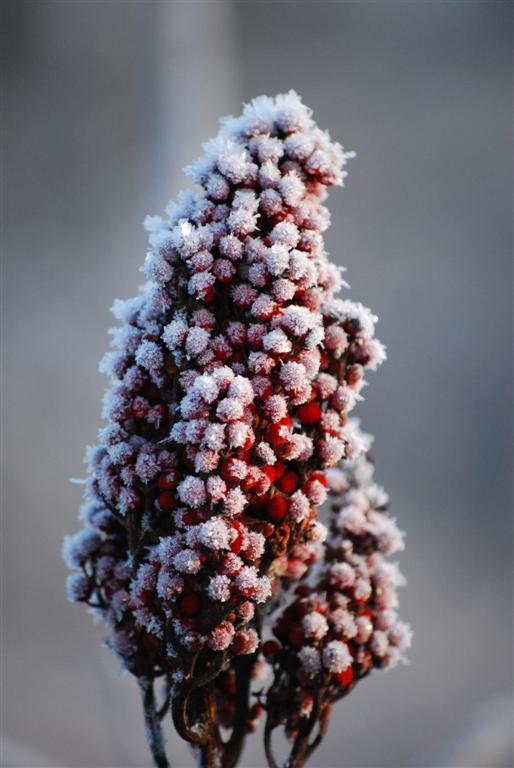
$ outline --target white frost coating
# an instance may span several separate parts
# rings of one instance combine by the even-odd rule
[[[159,372],[163,363],[163,357],[161,349],[155,342],[149,341],[144,341],[139,347],[136,353],[136,362],[151,373],[153,374]]]
[[[267,250],[265,254],[265,264],[268,271],[272,276],[276,277],[280,276],[285,272],[289,265],[289,252],[286,246],[277,242]]]
[[[323,665],[330,673],[340,673],[349,668],[352,664],[352,657],[346,644],[335,640],[328,643],[323,650]]]
[[[240,488],[233,488],[227,492],[224,501],[224,508],[227,514],[232,517],[238,516],[244,509],[248,502],[246,497]]]
[[[276,354],[286,354],[291,351],[292,345],[284,332],[279,329],[277,329],[264,336],[263,343],[264,350]]]
[[[242,417],[243,413],[243,405],[241,401],[234,397],[228,397],[221,400],[217,408],[216,413],[219,419],[224,422],[229,422],[236,421]]]
[[[231,596],[231,580],[226,576],[222,575],[218,575],[210,578],[208,593],[211,599],[222,602],[226,602]]]
[[[313,638],[311,639],[319,640],[327,634],[328,630],[328,624],[324,616],[317,612],[312,612],[305,615],[302,620],[302,624],[306,637]]]
[[[310,511],[310,504],[308,499],[302,491],[298,490],[292,495],[289,509],[290,513],[295,521],[300,522],[306,518]]]
[[[185,348],[188,355],[193,356],[198,356],[207,348],[209,341],[210,335],[205,329],[198,327],[194,327],[188,330],[185,343]]]
[[[281,394],[269,396],[264,405],[264,411],[266,416],[273,422],[279,422],[287,415],[287,401]]]
[[[258,580],[255,586],[255,595],[254,595],[256,603],[265,603],[271,596],[272,592],[271,583],[270,579],[266,576],[261,576]]]
[[[193,574],[197,573],[200,570],[201,564],[199,553],[189,549],[184,549],[177,554],[173,559],[173,564],[177,570],[182,573]]]
[[[224,521],[220,518],[213,518],[200,525],[199,541],[207,548],[216,550],[225,549],[229,549],[229,530]]]
[[[238,399],[243,405],[249,405],[253,400],[254,395],[250,380],[246,377],[237,375],[230,384],[228,392],[229,397]]]
[[[188,506],[194,508],[199,508],[204,504],[207,498],[204,481],[199,478],[192,476],[187,476],[178,486],[178,493],[182,502]]]
[[[314,677],[321,669],[321,662],[320,655],[316,648],[308,646],[303,646],[298,652],[298,658],[307,676]]]
[[[303,336],[318,324],[320,320],[319,315],[310,311],[308,308],[296,305],[289,305],[284,311],[281,323],[284,328],[294,336],[299,337]]]

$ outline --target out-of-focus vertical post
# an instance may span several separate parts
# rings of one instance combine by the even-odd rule
[[[159,120],[162,170],[164,181],[171,194],[185,186],[181,168],[200,154],[200,144],[215,133],[218,116],[239,109],[241,97],[234,4],[229,1],[189,0],[158,4],[156,24],[157,59],[155,63],[158,80],[156,96],[161,115]]]

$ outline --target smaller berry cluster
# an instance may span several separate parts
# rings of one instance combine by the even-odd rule
[[[397,565],[387,558],[403,548],[403,536],[386,510],[387,495],[373,480],[373,465],[364,453],[354,460],[326,473],[330,489],[334,497],[330,517],[330,535],[325,550],[322,572],[315,586],[301,585],[295,589],[296,598],[276,619],[273,630],[277,640],[268,640],[263,647],[263,653],[273,667],[275,679],[267,694],[266,705],[271,728],[283,723],[290,738],[296,739],[303,723],[311,716],[316,702],[316,721],[323,718],[323,712],[329,710],[333,702],[347,694],[358,680],[368,675],[373,667],[387,669],[402,661],[411,639],[410,629],[397,615],[397,588],[405,583]],[[370,444],[369,437],[362,435],[363,442]]]

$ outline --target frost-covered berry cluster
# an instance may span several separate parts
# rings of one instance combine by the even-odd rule
[[[329,540],[325,548],[323,566],[312,586],[306,582],[295,589],[296,599],[277,615],[273,629],[276,639],[265,642],[264,652],[274,669],[274,679],[266,698],[268,740],[274,727],[284,725],[288,735],[294,742],[297,756],[305,760],[311,752],[304,723],[315,713],[312,726],[328,719],[332,703],[348,694],[358,680],[368,675],[373,667],[385,669],[393,667],[402,660],[411,640],[411,628],[397,617],[397,588],[405,583],[397,564],[387,558],[403,548],[403,537],[394,520],[386,513],[387,495],[373,480],[373,465],[364,453],[326,475],[334,500],[331,508]],[[361,435],[363,442],[369,442],[366,435]]]
[[[147,281],[133,300],[115,302],[112,311],[121,324],[112,331],[112,348],[100,365],[113,381],[105,396],[99,444],[89,450],[83,530],[65,540],[64,557],[71,570],[67,589],[71,600],[85,602],[111,628],[107,642],[123,664],[140,682],[151,749],[156,765],[168,766],[159,722],[170,704],[176,730],[196,747],[203,766],[235,766],[246,731],[251,729],[265,706],[270,724],[283,723],[292,734],[298,717],[311,718],[308,702],[312,687],[322,680],[331,701],[367,668],[394,664],[409,638],[394,612],[397,572],[383,558],[402,543],[392,521],[380,511],[382,498],[375,486],[366,487],[366,440],[349,414],[360,398],[366,369],[374,370],[385,358],[384,346],[374,337],[375,316],[364,306],[337,296],[345,283],[324,250],[322,234],[330,222],[324,203],[329,186],[342,184],[349,155],[314,123],[309,110],[294,92],[274,98],[260,97],[246,105],[240,118],[223,118],[218,136],[204,145],[204,155],[185,170],[202,190],[183,193],[166,210],[166,218],[148,217],[149,249],[142,269]],[[261,639],[266,619],[284,600],[289,586],[307,578],[312,566],[324,557],[324,569],[315,589],[300,585],[297,599],[275,623],[281,644],[271,656],[277,678],[265,701],[250,704],[250,681],[261,672]],[[329,494],[339,494],[339,511],[328,532],[317,512]],[[302,705],[290,716],[277,703],[285,689]],[[164,704],[157,706],[153,682],[164,681]],[[220,736],[218,721],[233,731],[227,743]]]

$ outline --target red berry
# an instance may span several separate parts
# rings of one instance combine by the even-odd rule
[[[281,639],[286,638],[289,627],[289,622],[285,616],[280,616],[276,622],[273,628],[273,633]]]
[[[148,413],[149,408],[148,404],[144,398],[136,397],[132,404],[132,416],[136,419],[144,419]]]
[[[291,420],[289,416],[285,416],[284,418],[269,427],[266,433],[266,438],[271,444],[278,445],[288,442],[291,423]]]
[[[225,461],[219,464],[219,473],[222,479],[226,482],[232,482],[232,477],[230,473],[230,465],[228,461]]]
[[[175,495],[169,491],[165,491],[158,496],[158,503],[161,509],[166,512],[171,512],[175,507]]]
[[[258,396],[263,400],[265,400],[272,395],[273,391],[272,387],[271,382],[269,382],[262,386],[261,390],[259,392]]]
[[[146,388],[144,393],[148,400],[152,401],[161,402],[161,391],[157,386],[153,384],[149,384]]]
[[[187,510],[189,511],[184,512],[182,516],[182,520],[184,524],[188,526],[196,523],[198,518],[197,514],[193,511],[191,510]]]
[[[299,479],[298,474],[292,471],[288,471],[278,480],[277,484],[280,489],[285,493],[290,494],[294,492],[298,487],[299,483]]]
[[[315,400],[313,400],[300,406],[297,411],[297,415],[300,422],[305,425],[312,425],[318,422],[321,416],[321,409],[319,403]]]
[[[312,476],[312,480],[315,480],[321,483],[326,488],[328,488],[328,482],[324,473],[320,472],[314,472]]]
[[[252,489],[256,495],[255,503],[259,503],[258,498],[265,495],[269,490],[271,484],[269,479],[265,473],[259,472],[258,480],[253,484]]]
[[[234,540],[231,545],[230,547],[231,551],[235,554],[238,554],[241,550],[243,546],[244,542],[244,538],[242,534],[239,534]]]
[[[262,652],[265,658],[271,661],[275,661],[280,657],[282,650],[280,645],[276,641],[272,640],[268,640],[263,644],[262,648]]]
[[[366,673],[372,667],[373,663],[373,659],[372,655],[369,650],[365,648],[362,648],[356,652],[355,656],[355,660],[359,667],[359,671],[362,673]]]
[[[203,299],[206,304],[211,303],[213,300],[215,295],[214,290],[215,289],[211,286],[205,291],[203,295]]]
[[[307,601],[302,601],[295,603],[292,607],[292,611],[296,619],[300,619],[309,613],[313,611],[312,605]]]
[[[275,528],[273,524],[269,522],[260,522],[253,525],[253,530],[260,533],[267,539],[271,537],[275,531]]]
[[[245,636],[241,634],[236,633],[232,644],[232,648],[233,652],[237,655],[241,654],[245,652],[247,646],[247,642]]]
[[[161,474],[159,478],[159,486],[163,491],[167,491],[175,489],[178,485],[179,481],[179,477],[178,473],[174,470],[170,470]]]
[[[263,477],[259,469],[253,466],[250,467],[247,475],[245,479],[242,483],[243,490],[251,490],[255,485],[258,481],[259,477]]]
[[[262,472],[267,476],[271,483],[274,483],[277,476],[276,473],[275,466],[273,465],[266,465],[261,468]]]
[[[291,627],[288,633],[287,638],[290,644],[294,647],[301,647],[304,642],[304,633],[302,628],[300,624],[296,624]]]
[[[363,376],[363,370],[361,366],[356,364],[349,367],[346,373],[346,378],[350,386],[354,386],[360,382]]]
[[[191,593],[183,598],[181,603],[181,607],[184,613],[189,616],[193,616],[197,614],[201,607],[201,599],[197,593]]]
[[[340,673],[335,674],[334,676],[337,681],[341,686],[346,687],[352,682],[353,678],[353,669],[351,665],[347,669]]]
[[[252,598],[255,594],[257,588],[253,586],[249,586],[245,588],[240,586],[238,590],[238,594],[248,599]],[[239,602],[237,598],[238,597],[234,596],[230,599],[235,603]]]
[[[227,570],[232,576],[236,576],[239,572],[242,566],[235,566],[233,562],[229,558],[225,556],[222,560],[219,567],[220,571],[224,574]],[[233,553],[236,554],[238,553]]]
[[[267,503],[267,516],[276,522],[283,520],[286,515],[288,507],[288,502],[285,496],[276,493]]]
[[[284,474],[285,470],[285,465],[282,461],[278,460],[277,460],[275,464],[273,465],[275,472],[275,478],[279,478]]]
[[[220,466],[219,473],[223,480],[230,483],[231,482],[233,483],[241,480],[241,476],[240,472],[237,468],[240,460],[233,459],[229,459],[222,462]]]

